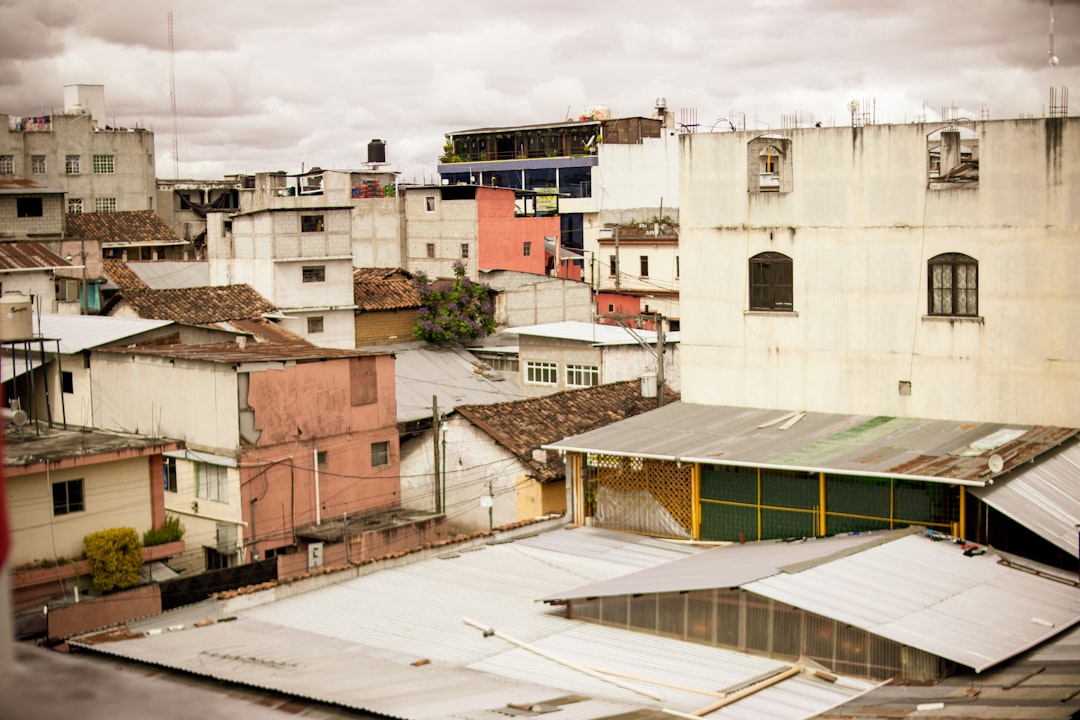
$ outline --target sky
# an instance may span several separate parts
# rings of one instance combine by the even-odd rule
[[[387,159],[405,182],[433,182],[447,131],[564,121],[605,105],[615,117],[651,116],[657,98],[664,97],[677,122],[697,131],[849,124],[852,100],[877,124],[959,117],[996,119],[1046,115],[1050,88],[1078,86],[1070,115],[1080,112],[1080,0],[621,0],[609,3],[397,0],[377,3],[361,0],[0,0],[0,112],[17,117],[63,111],[63,86],[82,83],[104,85],[108,124],[154,130],[158,178],[220,179],[227,174],[284,170],[361,168],[371,139],[385,140]],[[1050,63],[1050,26],[1057,66]]]

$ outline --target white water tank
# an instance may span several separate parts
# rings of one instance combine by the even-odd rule
[[[0,298],[0,340],[25,340],[33,337],[32,320],[32,303],[29,297],[20,292],[8,291]]]

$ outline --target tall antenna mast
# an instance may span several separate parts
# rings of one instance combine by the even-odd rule
[[[168,13],[168,30],[170,85],[169,90],[170,108],[172,119],[172,151],[174,172],[172,177],[179,180],[178,138],[175,77],[174,64],[174,47],[173,14],[171,9]]]

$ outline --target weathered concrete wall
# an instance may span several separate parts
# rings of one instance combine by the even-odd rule
[[[691,402],[980,421],[1076,425],[1075,398],[1080,397],[1080,334],[1076,327],[1080,264],[1074,243],[1080,228],[1080,205],[1074,201],[1080,181],[1080,118],[965,122],[977,137],[981,169],[977,183],[933,189],[928,177],[928,137],[943,127],[939,124],[791,130],[792,191],[757,193],[747,188],[748,145],[755,133],[694,134],[683,137],[681,232],[683,283],[682,357],[685,400]],[[978,317],[945,317],[929,315],[927,262],[941,253],[963,253],[978,261]],[[794,261],[794,312],[748,312],[748,258],[765,251],[782,253]],[[910,396],[899,392],[900,380],[912,383]]]
[[[98,598],[88,599],[81,602],[50,610],[47,616],[48,638],[66,638],[78,634],[126,622],[132,619],[158,614],[162,611],[160,589],[158,585],[154,584],[114,593]]]

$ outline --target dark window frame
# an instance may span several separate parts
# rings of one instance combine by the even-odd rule
[[[44,211],[43,198],[39,196],[35,197],[22,197],[16,198],[17,217],[21,218],[36,217],[43,217]]]
[[[85,511],[85,488],[83,478],[69,480],[52,483],[53,507],[53,515],[58,516]]]
[[[373,468],[378,467],[384,467],[390,465],[390,445],[389,440],[371,443],[371,465]]]
[[[162,467],[163,479],[163,486],[165,491],[174,493],[178,492],[177,483],[177,462],[175,457],[163,457]]]
[[[325,324],[323,316],[310,316],[306,318],[307,334],[320,334],[325,332]]]
[[[307,283],[326,282],[326,269],[325,265],[318,265],[316,266],[302,266],[302,282]]]
[[[944,253],[930,259],[927,266],[928,298],[928,315],[939,317],[978,317],[978,261],[973,257],[960,253]],[[962,282],[964,287],[958,289],[958,281]],[[973,280],[975,285],[970,286]]]
[[[300,229],[302,233],[315,232],[325,232],[325,222],[324,215],[320,214],[316,215],[300,215]]]
[[[783,312],[793,312],[793,260],[789,256],[775,252],[764,252],[749,258],[749,310],[754,311]]]

